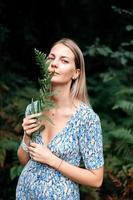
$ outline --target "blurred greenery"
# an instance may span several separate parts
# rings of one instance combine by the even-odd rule
[[[63,0],[57,1],[47,1],[46,5],[49,10],[50,14],[46,15],[45,8],[41,5],[41,1],[35,1],[29,2],[21,1],[17,2],[13,1],[5,1],[1,0],[0,5],[0,78],[0,173],[0,200],[15,200],[15,189],[18,177],[23,167],[19,163],[16,152],[21,140],[23,133],[22,126],[21,126],[26,106],[31,102],[31,98],[37,99],[38,93],[38,79],[40,72],[35,63],[34,52],[34,47],[42,51],[47,52],[53,42],[62,37],[69,37],[77,41],[84,53],[86,65],[87,83],[90,100],[91,104],[95,111],[99,114],[101,121],[103,133],[105,168],[104,181],[102,186],[98,189],[82,186],[80,186],[81,200],[131,200],[133,191],[133,130],[133,40],[133,9],[130,1],[111,1],[100,0],[96,2],[89,0],[73,0],[69,1]]]

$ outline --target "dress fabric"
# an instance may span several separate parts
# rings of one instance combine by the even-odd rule
[[[83,103],[81,103],[79,107],[66,124],[64,128],[59,132],[55,136],[47,146],[53,153],[62,159],[75,166],[80,166],[81,160],[82,160],[86,169],[95,169],[99,168],[104,165],[102,136],[101,125],[99,117],[94,111],[91,107]],[[80,200],[79,185],[62,174],[54,169],[45,164],[42,164],[31,159],[30,159],[23,169],[19,178],[18,183],[16,189],[16,200]],[[33,135],[32,140],[40,144],[45,145],[45,141],[42,140],[42,135],[38,132]],[[26,115],[28,115],[31,108],[31,104],[28,104],[26,111]]]

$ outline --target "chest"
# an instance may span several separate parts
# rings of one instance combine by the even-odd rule
[[[57,133],[51,138],[47,135],[44,134],[48,132],[45,132],[47,129],[43,132],[43,135],[41,134],[38,135],[36,139],[37,139],[36,142],[38,143],[42,143],[46,145],[55,155],[65,160],[72,162],[76,162],[78,165],[80,158],[80,151],[79,140],[79,136],[78,138],[80,127],[72,120],[70,120],[65,126],[62,130]],[[50,138],[50,140],[47,140],[47,137]]]
[[[43,126],[45,127],[42,131],[41,133],[42,139],[47,146],[55,136],[56,138],[56,134],[57,135],[64,130],[67,124],[68,124],[71,119],[71,115],[69,114],[61,114],[55,115],[47,114],[47,116],[48,116],[50,120],[47,120],[43,121]]]
[[[79,164],[81,155],[80,154],[79,136],[80,128],[81,119],[80,121],[80,116],[77,111],[74,115],[67,117],[69,116],[59,117],[58,115],[57,119],[55,116],[54,121],[52,117],[52,121],[55,124],[52,124],[47,121],[45,124],[46,126],[44,130],[37,135],[35,141],[36,143],[40,143],[45,145],[56,155],[61,158],[70,162]]]

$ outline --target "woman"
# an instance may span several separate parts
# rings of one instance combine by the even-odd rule
[[[53,99],[57,106],[46,113],[52,120],[53,124],[46,121],[39,122],[37,118],[41,113],[29,115],[31,107],[31,105],[28,105],[26,111],[26,116],[23,121],[24,136],[21,144],[18,150],[18,157],[21,164],[25,165],[25,166],[19,178],[16,191],[16,199],[19,200],[62,200],[76,200],[80,199],[78,183],[79,184],[95,187],[100,187],[103,179],[103,166],[104,162],[103,155],[102,138],[100,121],[98,116],[89,105],[86,89],[85,70],[83,54],[77,44],[72,39],[63,38],[54,44],[48,56],[49,62],[50,60],[49,71],[52,75],[51,81],[52,87],[52,91],[58,90],[60,92],[53,97]],[[35,132],[34,141],[30,142],[33,132]],[[84,168],[80,167],[81,160],[83,160]],[[44,130],[40,132],[41,126],[45,126]]]

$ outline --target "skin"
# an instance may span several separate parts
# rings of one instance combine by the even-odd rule
[[[22,126],[24,130],[24,134],[23,138],[24,142],[28,145],[29,153],[26,153],[20,146],[18,150],[18,157],[21,163],[21,164],[25,165],[27,163],[31,156],[34,160],[42,163],[47,164],[52,167],[59,171],[65,176],[74,181],[80,184],[96,187],[100,187],[102,183],[103,179],[103,175],[104,169],[103,167],[93,170],[84,169],[79,167],[74,166],[70,164],[63,160],[63,161],[51,152],[47,145],[48,145],[58,132],[63,129],[63,128],[71,116],[76,110],[80,103],[77,99],[73,100],[70,93],[70,87],[73,79],[79,78],[80,70],[75,68],[74,56],[73,52],[67,47],[62,44],[58,44],[52,48],[48,57],[49,61],[50,61],[49,72],[53,74],[51,81],[53,90],[58,90],[61,92],[53,98],[56,103],[57,107],[51,110],[46,113],[50,118],[51,116],[55,125],[49,124],[51,123],[44,121],[40,122],[35,118],[43,113],[30,115],[23,119],[23,123]],[[38,144],[30,142],[30,137],[34,131],[38,130],[42,125],[45,125],[45,130],[41,133],[42,137],[45,142],[45,145]]]

